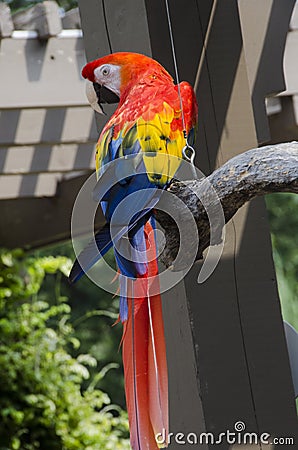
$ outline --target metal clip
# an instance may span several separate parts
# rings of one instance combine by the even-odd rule
[[[182,150],[182,154],[185,160],[191,163],[192,167],[192,174],[194,179],[197,179],[197,175],[196,170],[194,164],[195,155],[196,153],[194,148],[190,145],[189,144],[187,138],[186,139],[186,144]]]

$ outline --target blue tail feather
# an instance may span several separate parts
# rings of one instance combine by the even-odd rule
[[[133,259],[136,270],[139,275],[144,275],[147,271],[148,268],[146,254],[146,242],[144,232],[144,226],[141,227],[141,228],[134,233],[131,239],[132,247],[132,259]]]
[[[111,239],[110,230],[109,224],[105,224],[95,235],[95,243],[92,239],[81,253],[74,263],[71,270],[69,277],[70,282],[73,283],[79,280],[100,258],[106,254],[108,250],[112,247],[113,243]]]
[[[128,316],[128,312],[127,293],[127,278],[122,276],[121,273],[119,277],[120,293],[119,309],[120,319],[123,323],[127,320]]]

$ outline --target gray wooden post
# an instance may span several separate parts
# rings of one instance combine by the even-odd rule
[[[223,256],[219,265],[208,281],[199,286],[196,280],[201,263],[196,263],[182,284],[164,296],[164,307],[168,352],[170,384],[170,428],[172,432],[212,432],[216,436],[227,430],[234,431],[235,422],[243,421],[248,432],[293,437],[298,442],[294,394],[272,259],[270,237],[264,201],[260,198],[240,210],[227,228],[227,236]],[[284,89],[281,60],[285,37],[294,0],[254,1],[250,8],[241,0],[217,1],[173,0],[170,5],[180,77],[193,83],[198,78],[199,123],[197,165],[207,174],[237,153],[253,147],[269,135],[264,113],[264,95]],[[94,58],[106,53],[124,50],[151,54],[173,74],[172,57],[164,3],[158,0],[86,1],[80,0],[79,4],[88,58]],[[272,79],[268,92],[264,76],[268,77],[267,65],[274,69],[269,72]],[[252,41],[261,30],[267,30],[258,40],[253,51]],[[229,444],[224,442],[213,447],[228,450]],[[170,448],[177,449],[182,445],[173,443]],[[245,20],[248,13],[255,20]],[[183,448],[197,447],[186,443]],[[279,51],[269,51],[277,45]],[[276,445],[276,449],[288,447]]]

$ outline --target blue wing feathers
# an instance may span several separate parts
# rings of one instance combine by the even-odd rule
[[[95,235],[95,243],[92,239],[81,253],[74,263],[70,273],[69,278],[70,282],[73,283],[79,280],[100,258],[106,254],[113,244],[111,238],[110,232],[110,228],[109,224],[105,224]]]
[[[102,161],[99,179],[93,191],[93,197],[96,202],[100,201],[107,223],[95,236],[95,243],[92,239],[75,262],[71,271],[69,279],[73,283],[79,279],[116,243],[115,256],[120,272],[130,278],[135,278],[146,273],[147,265],[141,254],[145,254],[146,246],[144,232],[144,225],[152,214],[152,210],[159,200],[162,190],[149,181],[143,161],[140,154],[141,147],[136,135],[136,130],[133,126],[123,139],[121,135],[116,139],[112,138],[113,130],[106,136],[105,141],[106,154]],[[121,208],[121,202],[137,191],[138,195],[133,196],[131,203],[124,201]],[[116,159],[118,164],[108,164]],[[122,155],[129,159],[120,159]],[[128,239],[131,245],[127,247]],[[112,232],[110,225],[112,219]],[[132,209],[127,205],[133,205]],[[111,179],[113,184],[111,187]],[[125,233],[128,237],[124,237]]]

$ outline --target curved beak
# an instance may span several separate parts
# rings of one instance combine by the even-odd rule
[[[88,100],[90,104],[94,110],[101,114],[105,114],[101,104],[107,103],[105,104],[114,104],[119,102],[119,97],[113,92],[104,86],[97,83],[92,83],[89,81],[87,81],[86,88],[86,93]]]

